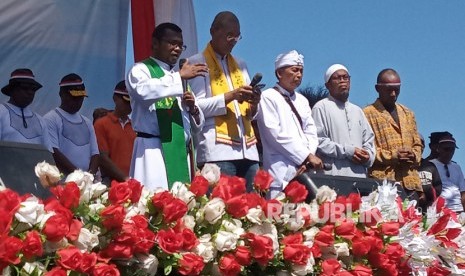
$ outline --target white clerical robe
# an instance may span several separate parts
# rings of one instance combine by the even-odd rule
[[[156,100],[163,98],[172,96],[177,98],[179,104],[182,102],[183,89],[182,82],[179,72],[173,72],[171,66],[154,58],[165,74],[162,78],[152,78],[148,68],[144,63],[137,63],[132,67],[127,76],[126,85],[131,99],[132,115],[132,123],[134,131],[150,134],[156,136],[160,135],[156,110],[154,104]],[[139,181],[149,189],[154,190],[158,187],[168,189],[167,176],[163,157],[161,140],[158,138],[146,138],[138,137],[135,139],[130,171],[130,176]],[[205,121],[203,114],[200,108],[200,122],[197,124],[187,111],[184,105],[180,104],[182,115],[186,147],[191,137],[191,125],[193,131],[199,131],[202,127]]]
[[[358,177],[366,178],[367,169],[373,164],[375,157],[374,133],[361,108],[349,102],[340,102],[329,95],[328,98],[323,99],[316,103],[312,110],[312,116],[316,124],[319,142],[317,153],[324,163],[331,165],[331,170],[325,171],[326,170],[316,172],[331,175]],[[367,151],[370,157],[366,163],[362,164],[358,164],[351,161],[356,147]]]
[[[275,87],[279,89],[279,92],[273,88],[263,91],[259,106],[259,112],[257,118],[263,149],[263,168],[273,176],[274,181],[271,185],[271,197],[273,197],[286,186],[289,181],[295,176],[297,167],[301,165],[310,154],[315,154],[318,144],[317,131],[311,114],[311,110],[307,99],[299,93],[294,92],[292,95],[278,85]],[[288,96],[295,107],[302,120],[302,126],[290,106],[282,95]]]

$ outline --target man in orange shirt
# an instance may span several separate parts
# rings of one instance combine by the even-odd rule
[[[134,141],[136,136],[130,120],[128,116],[131,112],[130,99],[124,81],[120,81],[116,86],[114,91],[113,98],[115,105],[114,111],[99,119],[95,122],[94,126],[100,153],[100,166],[103,178],[108,178],[111,180],[124,181],[129,178],[129,171]]]

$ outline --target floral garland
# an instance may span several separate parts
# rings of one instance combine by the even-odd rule
[[[61,175],[55,167],[44,162],[37,165],[36,173],[43,185],[49,185],[53,197],[43,200],[29,194],[21,196],[6,187],[0,191],[0,270],[3,275],[203,275],[448,275],[465,275],[465,215],[458,216],[447,208],[441,198],[431,206],[423,217],[415,207],[415,202],[401,201],[394,184],[385,183],[367,197],[360,197],[357,193],[342,197],[326,186],[319,188],[315,199],[309,204],[304,202],[308,192],[304,186],[296,182],[288,184],[282,194],[275,199],[266,199],[260,195],[266,194],[273,178],[263,170],[258,172],[254,181],[255,192],[246,194],[245,179],[220,175],[219,168],[208,164],[190,184],[175,183],[171,191],[148,191],[137,181],[132,179],[125,182],[112,182],[110,188],[100,183],[95,183],[92,175],[78,170],[68,176],[63,184],[56,185]]]

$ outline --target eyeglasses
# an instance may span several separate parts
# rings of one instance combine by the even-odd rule
[[[160,39],[160,40],[165,42],[169,44],[170,46],[175,48],[178,47],[183,51],[185,51],[187,48],[187,46],[178,41],[162,39]]]
[[[448,167],[447,163],[446,165],[445,163],[444,167],[446,171],[446,175],[449,179],[450,176],[450,173]]]
[[[376,85],[382,89],[388,90],[393,91],[391,90],[396,90],[396,91],[400,90],[401,84],[399,83],[377,83]]]
[[[346,74],[345,75],[333,76],[329,79],[340,82],[343,81],[349,81],[351,77],[350,75]]]
[[[234,40],[236,42],[237,42],[242,39],[242,36],[240,35],[236,36],[228,35],[226,38],[228,42],[230,42]]]

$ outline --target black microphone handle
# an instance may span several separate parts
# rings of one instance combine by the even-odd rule
[[[187,90],[188,85],[187,84],[187,80],[182,79],[182,82],[183,92],[186,92]],[[187,59],[183,58],[179,60],[179,69],[181,70],[184,64],[186,63]]]
[[[262,74],[260,73],[256,73],[251,81],[250,86],[254,87],[255,86],[260,82],[262,78]]]

